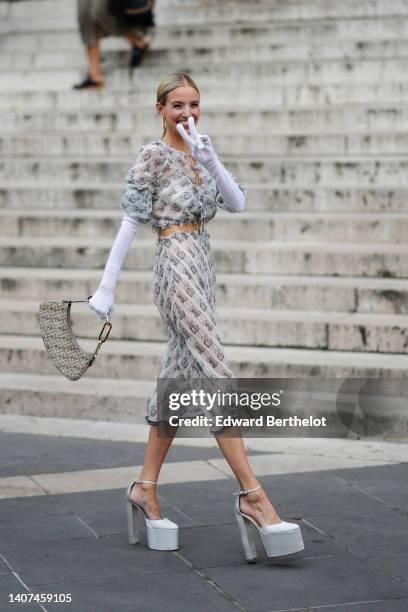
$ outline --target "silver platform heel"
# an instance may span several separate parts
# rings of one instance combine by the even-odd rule
[[[178,535],[178,525],[164,517],[157,519],[149,519],[144,509],[130,498],[131,489],[135,483],[143,483],[156,484],[156,481],[142,480],[135,480],[128,487],[125,494],[128,537],[128,543],[133,545],[139,543],[138,527],[137,529],[138,512],[143,517],[146,525],[148,548],[155,550],[176,550],[179,548]]]
[[[253,488],[245,490],[241,489],[236,493],[236,500],[234,510],[239,529],[245,556],[248,562],[253,562],[257,558],[256,543],[251,530],[251,525],[255,528],[259,536],[265,552],[266,556],[270,558],[289,555],[300,551],[304,549],[303,539],[299,525],[282,521],[279,523],[260,526],[253,517],[247,515],[241,512],[240,507],[240,496],[253,492],[261,488],[261,484]]]

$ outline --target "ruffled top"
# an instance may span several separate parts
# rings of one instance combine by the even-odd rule
[[[180,224],[200,220],[211,220],[215,215],[218,207],[228,210],[213,178],[205,168],[198,162],[194,165],[202,181],[198,186],[194,184],[195,174],[192,168],[186,160],[186,154],[168,145],[163,140],[156,140],[141,147],[134,163],[127,174],[121,202],[121,207],[127,215],[143,223],[150,223],[154,230],[167,227],[173,224]],[[245,195],[245,188],[238,183],[239,188]]]

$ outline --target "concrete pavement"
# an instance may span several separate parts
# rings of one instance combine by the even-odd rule
[[[261,612],[297,610],[384,612],[408,609],[408,579],[406,563],[408,545],[407,444],[377,440],[297,439],[245,439],[252,466],[282,519],[300,523],[306,548],[296,559],[266,560],[260,550],[257,564],[246,564],[233,514],[235,481],[213,438],[175,439],[162,470],[158,489],[162,513],[180,525],[180,550],[173,552],[149,551],[143,532],[140,544],[130,547],[126,540],[124,489],[143,461],[147,427],[134,424],[0,414],[0,611],[14,610],[18,605],[8,603],[9,593],[45,594],[54,598],[71,593],[71,603],[34,603],[21,605],[26,610],[71,610],[77,612],[150,611],[199,612],[203,610]]]

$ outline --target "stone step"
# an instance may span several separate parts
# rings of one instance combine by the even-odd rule
[[[333,243],[322,242],[317,244],[286,242],[219,240],[211,240],[213,248],[217,271],[232,273],[325,275],[330,276],[356,276],[400,278],[407,278],[408,252],[405,245]],[[36,238],[0,237],[0,266],[80,268],[104,268],[113,240],[102,238]],[[153,234],[149,240],[135,240],[124,264],[124,269],[145,270],[152,270],[155,248],[155,238]]]
[[[240,76],[235,74],[225,88],[219,88],[218,84],[203,87],[202,77],[191,70],[192,75],[197,81],[202,93],[201,98],[203,106],[208,104],[225,106],[230,104],[232,99],[236,100],[237,107],[253,105],[252,93],[253,87],[257,87],[257,106],[266,106],[270,108],[285,108],[292,107],[301,108],[318,106],[375,105],[404,104],[408,94],[408,84],[404,82],[361,83],[357,82],[318,85],[266,86],[264,77],[258,77],[239,86]],[[19,73],[15,76],[0,74],[0,93],[0,108],[23,108],[37,102],[55,105],[59,108],[80,109],[84,107],[111,108],[117,101],[117,108],[147,105],[155,109],[155,91],[160,79],[140,90],[140,82],[145,83],[145,78],[136,77],[131,77],[127,70],[116,70],[112,75],[106,75],[106,88],[104,92],[72,92],[72,85],[83,78],[83,72],[78,70],[55,74],[49,71],[38,72],[29,74]]]
[[[365,132],[391,131],[395,132],[403,130],[408,131],[408,110],[406,106],[394,105],[385,106],[355,106],[331,108],[326,107],[309,109],[280,109],[273,110],[252,108],[249,114],[248,109],[224,108],[205,108],[199,122],[199,131],[203,133],[229,134],[235,132],[246,134],[267,129],[268,134],[303,134]],[[95,110],[85,109],[72,111],[62,110],[26,110],[0,113],[0,121],[4,137],[21,133],[42,131],[71,132],[113,133],[130,130],[142,137],[151,138],[152,134],[160,131],[157,113],[150,107],[136,109],[109,109]]]
[[[233,236],[235,240],[253,240],[313,242],[322,240],[326,242],[381,243],[404,244],[408,243],[408,211],[400,214],[390,213],[344,213],[332,212],[318,213],[311,211],[301,214],[294,212],[253,212],[245,211],[240,214],[232,214],[219,210],[216,217],[208,226],[211,237],[221,241],[226,236]],[[43,238],[59,236],[81,238],[115,237],[119,228],[123,213],[121,209],[108,211],[67,209],[57,211],[24,209],[20,210],[0,210],[0,236],[9,237],[20,237]],[[141,225],[138,233],[139,239],[149,238],[151,234],[150,225]]]
[[[257,2],[256,10],[246,2],[204,2],[180,2],[170,3],[164,2],[160,3],[158,14],[164,24],[166,18],[178,23],[200,23],[205,20],[213,20],[217,23],[226,21],[241,20],[250,21],[255,19],[270,20],[274,22],[289,21],[301,22],[306,20],[327,18],[332,19],[338,19],[343,16],[356,18],[361,17],[369,18],[399,14],[403,17],[407,11],[406,2],[393,1],[385,3],[378,0],[370,3],[365,0],[353,1],[348,0],[343,3],[339,3],[335,0],[321,0],[289,2]]]
[[[367,377],[400,378],[406,377],[406,355],[345,351],[310,350],[306,349],[231,346],[225,345],[224,350],[227,362],[235,377],[274,378],[319,376],[324,377],[348,377],[363,378]],[[97,378],[144,380],[158,377],[163,363],[166,344],[161,342],[122,341],[112,337],[104,344],[94,363],[87,371],[85,378]],[[41,338],[36,336],[4,335],[0,337],[0,371],[24,374],[56,375],[57,371],[48,357]],[[78,338],[79,343],[87,352],[95,351],[95,340]]]
[[[263,132],[247,134],[233,133],[226,135],[212,134],[211,138],[215,149],[222,156],[227,155],[232,150],[235,155],[320,155],[391,155],[408,153],[408,132],[399,131],[393,133],[389,131],[377,132],[326,134],[306,134],[284,135],[268,134],[266,128]],[[144,144],[151,141],[151,137],[137,135],[124,131],[125,132],[107,133],[85,132],[81,133],[63,132],[54,132],[30,133],[0,136],[0,156],[35,156],[45,154],[59,156],[81,156],[89,155],[104,156],[127,155],[132,158],[138,149]]]
[[[204,15],[193,9],[194,19],[187,23],[186,18],[188,10],[175,10],[163,20],[160,15],[160,11],[156,11],[156,27],[148,32],[147,36],[160,47],[173,48],[179,42],[184,46],[190,43],[192,48],[221,45],[239,45],[243,42],[252,43],[256,40],[262,43],[269,43],[266,32],[273,32],[273,41],[286,42],[291,35],[296,37],[297,41],[326,38],[335,34],[339,41],[348,40],[384,40],[395,39],[397,34],[405,31],[407,8],[393,11],[390,5],[378,0],[381,5],[376,13],[367,16],[347,14],[332,16],[316,15],[309,18],[273,18],[273,7],[269,3],[267,16],[262,16],[252,10],[245,19],[242,11],[239,19],[221,19],[211,23],[208,11]],[[62,13],[52,24],[47,23],[46,17],[41,19],[41,23],[25,20],[25,27],[21,28],[22,22],[18,19],[1,19],[1,48],[5,50],[70,50],[81,45],[76,16],[63,19]],[[103,40],[104,48],[111,49],[125,48],[127,43],[123,37],[110,37]],[[229,2],[229,16],[233,14],[233,6]],[[190,15],[192,15],[192,7],[188,5]],[[317,3],[312,0],[313,9]],[[361,5],[361,1],[353,5]]]
[[[338,187],[314,186],[312,178],[311,185],[302,187],[285,186],[281,183],[273,184],[244,182],[247,188],[246,210],[251,211],[340,211],[359,212],[363,211],[374,212],[403,212],[407,211],[408,189],[389,187],[373,187],[361,188],[357,186],[343,187],[344,181],[339,181]],[[0,208],[13,209],[17,211],[23,207],[31,207],[34,197],[36,208],[47,209],[64,209],[69,208],[111,210],[114,202],[119,209],[122,190],[122,184],[106,185],[81,184],[74,180],[69,184],[53,187],[50,178],[50,184],[34,183],[23,185],[19,183],[0,183]],[[290,174],[282,174],[282,181],[289,180]]]
[[[270,63],[275,69],[272,74],[280,72],[283,82],[298,82],[300,75],[309,82],[313,82],[320,77],[320,82],[333,82],[336,76],[341,80],[349,80],[351,75],[361,75],[364,81],[374,80],[374,75],[380,71],[391,80],[395,80],[394,65],[402,64],[407,54],[406,46],[407,40],[361,41],[344,41],[333,51],[327,41],[321,54],[318,45],[304,42],[300,54],[296,54],[283,45],[271,45],[266,36],[264,42],[242,36],[242,40],[228,45],[221,39],[215,43],[213,47],[206,45],[197,46],[193,48],[186,42],[184,46],[179,42],[164,41],[161,43],[155,40],[143,61],[143,69],[167,68],[171,71],[181,65],[194,66],[196,70],[204,68],[210,63],[220,65],[227,63],[231,66],[238,64]],[[3,50],[0,59],[0,72],[16,71],[61,70],[84,68],[86,65],[84,52],[77,41],[71,49],[58,51],[49,49],[41,50]],[[130,47],[114,50],[102,50],[102,59],[104,71],[128,66]],[[389,71],[384,68],[390,64]]]
[[[212,45],[223,39],[241,44],[240,32],[244,31],[244,35],[262,39],[262,32],[268,29],[272,34],[272,40],[278,42],[293,37],[298,39],[311,38],[327,40],[334,37],[340,40],[349,39],[383,39],[402,38],[407,32],[407,8],[401,14],[390,11],[380,19],[377,15],[368,16],[340,15],[333,18],[323,16],[307,19],[274,20],[271,11],[265,21],[256,9],[250,20],[245,18],[240,5],[235,11],[240,14],[239,22],[232,17],[233,11],[228,12],[228,20],[218,20],[216,15],[197,11],[195,19],[189,21],[189,17],[184,8],[179,11],[179,19],[175,11],[161,18],[157,11],[156,32],[167,32],[167,36],[182,39],[183,44],[194,38],[202,40],[205,46]],[[27,21],[27,15],[22,19],[17,17],[2,19],[0,23],[0,35],[37,34],[44,32],[62,33],[67,32],[76,33],[79,41],[77,17],[75,9],[68,13],[58,12],[58,16],[52,17],[48,14],[41,17],[41,13],[33,13],[32,2],[28,8],[32,18]]]
[[[269,111],[320,110],[347,110],[350,106],[369,107],[388,106],[397,108],[406,104],[408,86],[401,82],[366,84],[352,83],[346,87],[342,84],[319,87],[302,86],[294,87],[263,87],[263,82],[257,82],[257,97],[255,106],[251,93],[253,85],[249,84],[245,87],[239,87],[233,83],[228,86],[228,93],[218,87],[205,88],[201,90],[202,107],[207,110],[231,107],[231,98],[235,101],[234,110],[252,111],[261,109]],[[130,108],[149,108],[149,114],[154,113],[155,105],[154,86],[141,92],[139,84],[128,77],[118,84],[108,76],[109,84],[102,92],[92,91],[72,91],[73,80],[68,80],[63,88],[60,83],[53,82],[48,89],[37,87],[30,90],[30,84],[20,92],[10,85],[7,89],[0,90],[0,110],[24,111],[30,113],[36,109],[52,109],[57,111],[86,112],[95,107],[99,111],[115,109],[128,114]]]
[[[249,308],[298,310],[301,303],[303,310],[338,311],[348,312],[408,315],[408,280],[383,278],[305,276],[289,275],[235,274],[217,273],[216,295],[217,307],[232,308],[244,304]],[[3,298],[11,300],[32,298],[39,302],[45,300],[84,299],[93,294],[101,280],[103,270],[21,267],[0,267],[0,284]],[[152,304],[151,271],[134,271],[125,269],[121,271],[116,290],[116,302],[124,304]]]
[[[408,158],[396,155],[369,157],[344,156],[328,157],[280,156],[276,158],[268,156],[233,158],[230,151],[222,160],[226,167],[245,184],[251,183],[251,188],[266,186],[289,189],[296,188],[311,189],[319,187],[346,189],[370,188],[375,189],[385,188],[389,190],[406,187],[408,180]],[[63,198],[63,191],[73,189],[87,191],[100,189],[102,191],[114,189],[115,193],[122,188],[126,174],[133,162],[135,151],[133,156],[96,157],[83,157],[65,158],[38,156],[34,159],[14,158],[0,159],[0,180],[2,189],[60,189]]]
[[[283,87],[308,86],[323,88],[328,85],[351,84],[377,84],[379,79],[383,83],[393,83],[398,81],[407,84],[408,78],[407,57],[384,59],[380,58],[363,60],[344,59],[323,61],[316,59],[299,62],[288,61],[270,62],[270,58],[241,59],[231,62],[227,58],[223,61],[216,57],[210,57],[201,65],[197,65],[189,55],[171,63],[163,51],[163,62],[167,72],[176,71],[182,65],[184,70],[193,74],[201,91],[219,88],[219,83],[236,85],[239,77],[241,85],[252,84],[260,78],[263,88],[275,86]],[[73,78],[86,67],[85,58],[78,64],[68,62],[63,66],[41,68],[24,64],[15,69],[6,62],[3,69],[0,62],[0,85],[15,89],[18,84],[40,84],[39,78],[43,79],[41,89],[48,88],[48,83],[62,84]],[[154,56],[161,57],[159,53],[151,55],[150,66],[144,63],[130,78],[127,66],[112,67],[106,81],[116,86],[138,80],[138,90],[143,85],[143,91],[154,91],[163,76],[163,66],[155,63]]]
[[[255,308],[227,308],[219,307],[217,311],[217,321],[219,332],[224,343],[231,345],[304,348],[326,350],[395,353],[407,353],[408,341],[408,315],[403,315],[346,313],[337,311],[271,310]],[[112,321],[115,328],[115,338],[122,340],[152,341],[166,341],[168,333],[167,326],[162,320],[155,306],[147,304],[136,304],[128,305],[116,304]],[[39,334],[37,315],[39,305],[37,301],[27,300],[10,300],[0,299],[0,335],[13,334],[32,336]],[[87,312],[84,308],[76,311],[72,318],[74,335],[89,338],[97,337],[99,321],[91,311]]]
[[[137,423],[145,423],[146,407],[154,385],[155,380],[144,380],[104,378],[97,379],[85,376],[74,383],[59,375],[48,375],[5,372],[0,372],[0,414],[23,414],[47,417],[84,418],[97,420],[118,421]]]
[[[406,0],[389,0],[385,3],[381,0],[346,0],[339,4],[337,0],[307,0],[278,3],[265,1],[257,2],[256,12],[249,3],[237,0],[223,3],[199,0],[182,2],[178,0],[170,2],[162,0],[155,5],[156,20],[160,23],[167,23],[171,20],[182,23],[198,23],[212,21],[217,24],[223,22],[263,20],[273,22],[291,20],[298,21],[327,18],[333,19],[343,17],[385,17],[389,15],[405,15],[407,10]],[[21,22],[26,19],[28,9],[35,7],[35,13],[31,16],[41,20],[53,18],[76,19],[75,4],[52,0],[37,2],[0,3],[0,16],[4,19]]]
[[[198,30],[194,36],[180,29],[175,37],[173,29],[163,28],[158,29],[154,36],[150,36],[150,53],[144,57],[144,66],[156,62],[161,63],[165,60],[170,64],[182,62],[194,58],[194,65],[205,63],[211,58],[226,61],[246,60],[275,61],[335,60],[346,59],[351,60],[399,58],[406,56],[407,48],[407,38],[401,38],[365,40],[363,35],[361,39],[340,40],[334,47],[330,40],[316,42],[313,37],[296,43],[296,48],[286,40],[271,44],[270,34],[263,26],[249,28],[245,25],[239,29],[235,28],[226,38],[223,32],[209,47],[207,36],[202,36]],[[32,66],[36,68],[79,66],[84,64],[84,52],[76,32],[60,32],[58,35],[52,32],[45,32],[40,35],[23,33],[3,35],[0,45],[2,66],[7,65],[4,58],[8,57],[8,67],[19,66],[24,69]],[[112,37],[101,40],[102,53],[101,60],[105,68],[119,65],[127,62],[129,57],[129,44],[123,38]],[[186,57],[187,47],[190,53]]]

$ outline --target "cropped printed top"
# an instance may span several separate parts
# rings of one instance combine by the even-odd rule
[[[163,140],[156,140],[141,147],[134,163],[127,174],[121,202],[121,207],[127,215],[143,223],[150,223],[154,230],[167,227],[173,224],[181,224],[193,221],[204,220],[208,221],[214,217],[218,207],[229,210],[218,190],[215,180],[205,168],[200,163],[196,162],[195,167],[201,177],[201,184],[197,186],[193,183],[195,176],[193,170],[186,160],[186,154],[168,145]],[[246,193],[245,189],[241,184],[237,183],[242,192]]]

